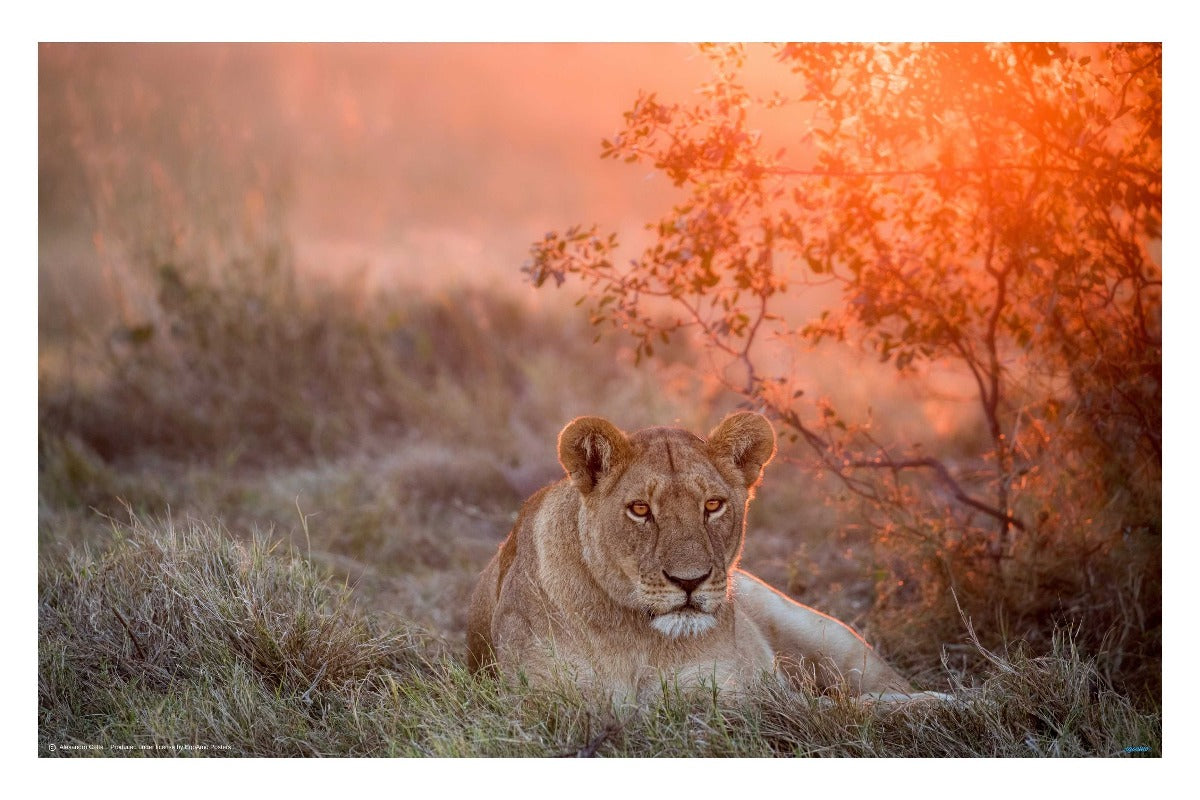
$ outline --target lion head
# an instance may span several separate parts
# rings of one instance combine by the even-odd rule
[[[745,412],[730,415],[711,432],[707,440],[676,428],[649,428],[627,436],[604,418],[583,416],[567,425],[558,437],[558,458],[581,497],[578,525],[583,561],[598,586],[616,603],[644,614],[649,626],[668,638],[700,635],[716,625],[719,613],[730,601],[730,573],[738,560],[744,539],[746,508],[765,466],[775,454],[775,434],[769,422],[760,414]]]

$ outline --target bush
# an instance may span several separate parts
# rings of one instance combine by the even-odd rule
[[[610,344],[591,345],[579,322],[557,313],[530,314],[512,297],[466,289],[435,294],[368,293],[354,281],[313,278],[300,287],[283,248],[265,248],[254,257],[217,271],[171,264],[160,265],[151,273],[156,298],[138,324],[118,323],[93,351],[96,377],[86,381],[72,373],[43,373],[40,397],[40,443],[44,457],[69,436],[106,462],[132,463],[141,457],[255,466],[383,448],[415,433],[437,430],[439,438],[464,441],[515,455],[510,427],[533,426],[540,437],[552,437],[565,419],[562,411],[541,414],[547,407],[609,405],[632,390],[649,391],[649,381],[629,381],[619,350]],[[555,381],[555,393],[544,399],[541,384]],[[88,352],[86,341],[58,345]]]

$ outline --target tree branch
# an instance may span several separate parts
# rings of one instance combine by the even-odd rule
[[[917,169],[867,170],[862,171],[842,170],[802,169],[782,166],[772,167],[755,167],[764,174],[784,176],[853,178],[906,177],[920,176],[929,177],[978,173],[985,174],[995,171],[1056,172],[1068,174],[1084,174],[1087,170],[1069,167],[1018,165],[973,165],[961,167],[945,167]]]
[[[931,457],[897,460],[885,457],[878,460],[861,460],[849,462],[845,466],[856,469],[863,468],[899,470],[924,468],[931,469],[942,483],[949,489],[957,500],[1023,532],[1027,529],[1023,521],[1005,512],[995,508],[971,496],[953,479],[945,465]]]

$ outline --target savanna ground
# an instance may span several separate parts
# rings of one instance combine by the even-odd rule
[[[972,643],[965,621],[945,639],[931,637],[916,619],[890,629],[872,622],[882,571],[865,536],[840,522],[823,487],[783,462],[770,469],[752,513],[743,564],[804,601],[853,623],[923,687],[959,692],[969,703],[884,710],[766,688],[751,702],[732,708],[672,693],[640,715],[591,708],[570,692],[542,692],[469,677],[463,665],[465,603],[476,576],[504,536],[524,495],[559,474],[553,440],[562,422],[581,412],[605,414],[631,428],[670,420],[703,431],[721,414],[723,399],[681,365],[652,373],[631,367],[629,353],[589,338],[582,322],[567,313],[525,314],[518,303],[470,291],[434,297],[355,297],[349,288],[325,285],[310,293],[260,277],[257,287],[193,284],[164,269],[161,290],[179,294],[173,331],[118,332],[102,361],[44,346],[39,437],[39,753],[171,755],[702,756],[824,755],[949,756],[1124,755],[1131,746],[1160,753],[1160,712],[1152,696],[1124,693],[1064,627],[1035,649],[1014,638],[1008,650],[985,650]]]
[[[466,674],[464,606],[476,577],[505,535],[524,496],[562,474],[554,456],[557,431],[576,414],[600,414],[627,429],[672,423],[703,433],[742,401],[697,371],[704,357],[681,337],[637,365],[629,341],[600,336],[577,309],[521,295],[520,277],[493,287],[399,288],[297,268],[288,239],[269,220],[274,195],[249,190],[229,221],[211,204],[173,209],[192,228],[213,233],[218,247],[186,247],[138,202],[117,193],[92,210],[112,228],[85,246],[123,267],[98,279],[43,258],[39,324],[38,526],[38,755],[395,756],[1156,756],[1161,754],[1160,509],[1150,508],[1150,534],[1094,524],[1125,512],[1127,495],[1090,497],[1088,507],[1057,510],[1076,535],[1048,540],[1002,575],[985,574],[920,538],[886,535],[833,477],[808,469],[803,448],[785,439],[752,507],[743,565],[796,598],[853,625],[919,687],[952,693],[959,702],[892,708],[768,687],[736,705],[672,691],[641,712],[592,707],[570,689],[541,691]],[[927,399],[852,349],[828,347],[812,384],[871,406],[879,431],[918,432],[940,456],[969,466],[981,456],[980,432],[966,414],[929,417]],[[842,378],[849,371],[868,376],[849,389]]]

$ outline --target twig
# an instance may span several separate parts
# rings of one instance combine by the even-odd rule
[[[573,756],[577,758],[589,758],[594,757],[601,744],[611,736],[620,730],[620,725],[609,725],[582,748],[575,752]]]
[[[134,647],[137,657],[143,661],[147,661],[145,654],[141,647],[137,638],[128,622],[118,609],[114,607],[113,612],[126,631]]]
[[[953,478],[944,464],[934,458],[926,457],[924,458],[908,459],[896,461],[889,458],[881,458],[877,460],[863,460],[848,462],[845,466],[849,468],[871,468],[896,470],[918,468],[932,469],[943,484],[947,486],[957,500],[990,516],[1023,531],[1027,530],[1026,525],[1020,519],[995,508],[967,494]]]

